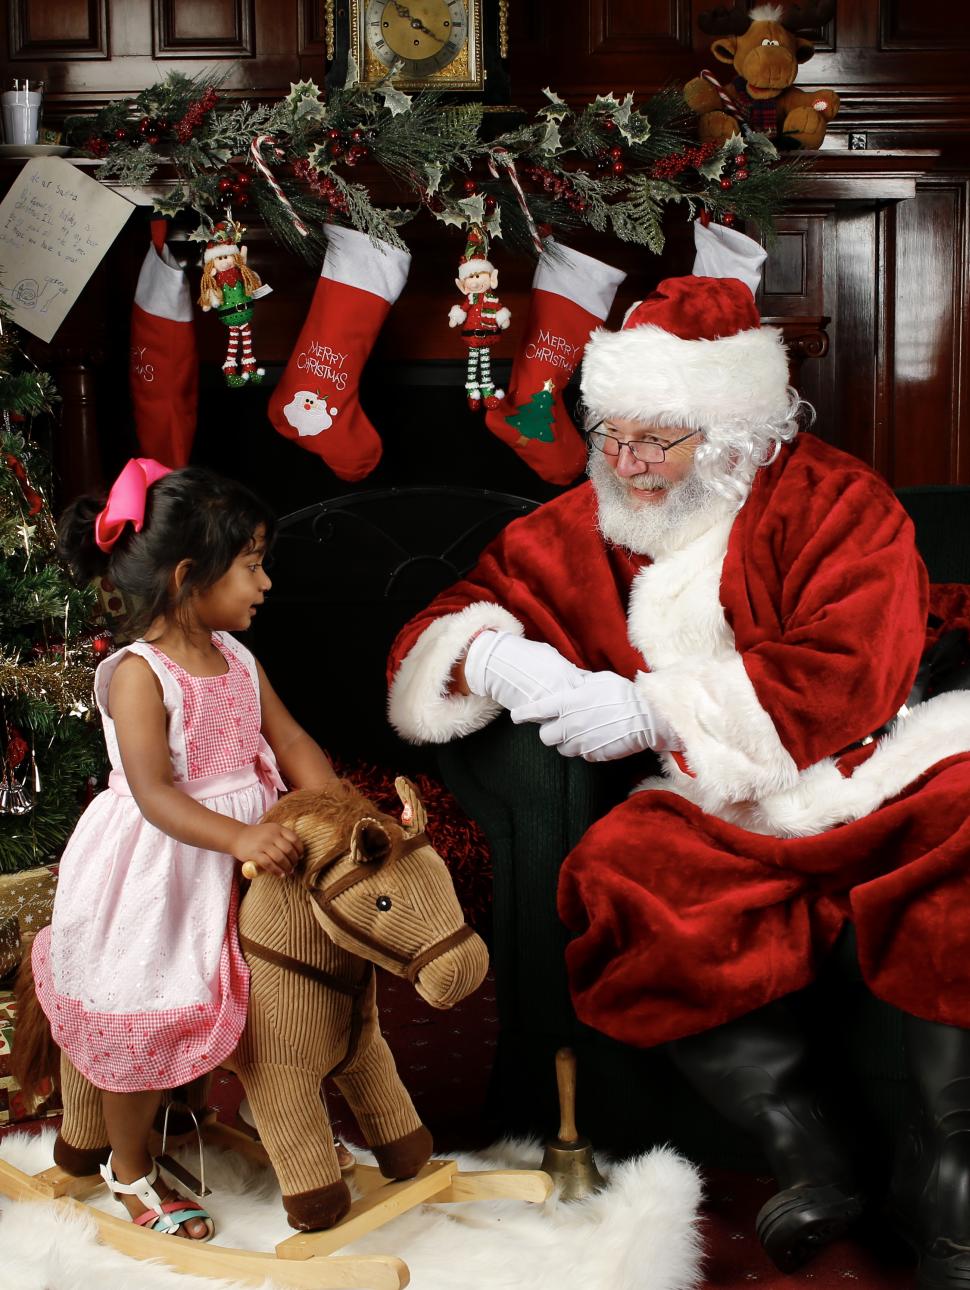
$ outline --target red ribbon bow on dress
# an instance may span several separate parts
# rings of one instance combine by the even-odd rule
[[[132,523],[136,532],[141,532],[144,523],[147,491],[154,482],[171,472],[170,468],[151,458],[138,458],[129,460],[112,486],[105,507],[95,518],[95,541],[101,551],[110,552],[128,522]]]

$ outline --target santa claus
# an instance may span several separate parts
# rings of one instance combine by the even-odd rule
[[[472,571],[402,630],[390,659],[390,719],[401,735],[415,742],[443,742],[478,729],[506,708],[564,755],[604,761],[654,749],[663,768],[590,830],[562,865],[558,912],[575,935],[566,953],[574,1004],[580,1020],[632,1045],[664,1045],[681,1071],[723,1114],[758,1137],[780,1187],[757,1216],[758,1236],[778,1266],[789,1272],[858,1219],[865,1203],[845,1148],[820,1108],[807,1068],[806,1045],[784,998],[809,982],[848,920],[854,923],[862,975],[875,995],[901,1010],[920,1108],[898,1158],[892,1199],[920,1254],[920,1290],[970,1285],[970,919],[962,915],[970,895],[970,693],[952,691],[917,704],[913,686],[926,638],[928,584],[909,520],[888,485],[864,464],[798,428],[811,413],[790,386],[782,337],[760,323],[754,300],[763,252],[734,230],[697,227],[695,274],[666,281],[628,314],[620,331],[597,330],[586,347],[581,386],[589,414],[589,481],[508,526]]]

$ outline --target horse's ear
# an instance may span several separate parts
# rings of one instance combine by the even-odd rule
[[[391,848],[392,840],[381,822],[373,817],[363,817],[354,824],[350,844],[350,855],[355,864],[373,863],[385,859]]]
[[[425,830],[427,821],[426,813],[421,798],[414,784],[404,777],[398,777],[395,781],[395,787],[403,806],[401,818],[401,823],[408,835],[415,835]]]

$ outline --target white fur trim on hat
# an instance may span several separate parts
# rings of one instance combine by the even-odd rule
[[[240,250],[239,246],[233,243],[219,243],[208,246],[204,254],[204,262],[208,263],[218,257],[235,255],[239,254]]]
[[[580,385],[584,402],[594,414],[648,423],[661,416],[671,416],[702,427],[735,422],[760,424],[788,417],[788,361],[781,333],[773,327],[752,328],[713,340],[685,340],[655,325],[643,325],[614,332],[601,328],[594,331],[586,348]]]
[[[495,267],[486,259],[478,258],[465,261],[460,264],[458,272],[458,277],[460,281],[472,275],[485,272],[490,273],[495,272]]]

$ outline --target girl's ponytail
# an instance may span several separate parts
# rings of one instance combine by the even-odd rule
[[[95,541],[95,519],[106,503],[104,498],[91,495],[77,497],[62,513],[57,526],[57,552],[79,583],[86,583],[106,573],[110,555],[100,550]]]

